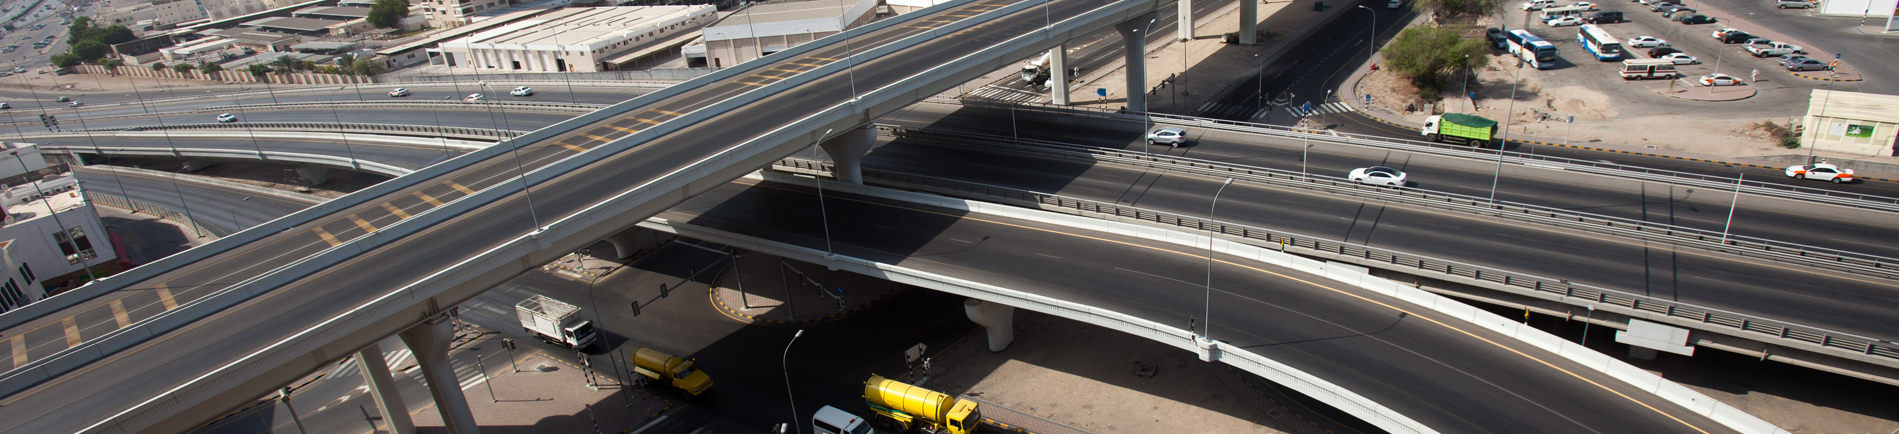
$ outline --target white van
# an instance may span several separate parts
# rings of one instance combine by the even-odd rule
[[[1623,61],[1622,67],[1619,71],[1620,76],[1626,80],[1631,80],[1653,78],[1673,79],[1678,75],[1675,64],[1671,60],[1663,59],[1632,59]]]
[[[868,421],[851,413],[826,405],[813,415],[813,434],[870,434],[872,431]]]

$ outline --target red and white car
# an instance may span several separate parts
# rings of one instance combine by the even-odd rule
[[[1830,181],[1834,183],[1854,182],[1854,171],[1850,169],[1843,169],[1832,164],[1818,163],[1810,166],[1792,166],[1787,168],[1785,172],[1787,176],[1797,179],[1808,179],[1824,181]]]

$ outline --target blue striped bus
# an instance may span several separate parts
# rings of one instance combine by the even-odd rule
[[[1537,69],[1548,69],[1553,68],[1560,53],[1554,45],[1538,37],[1523,29],[1512,29],[1505,33],[1508,46],[1510,52]]]
[[[1623,51],[1620,42],[1598,26],[1593,24],[1581,25],[1577,38],[1580,43],[1600,61],[1615,61],[1621,58]]]

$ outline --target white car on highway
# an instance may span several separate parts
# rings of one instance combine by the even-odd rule
[[[1406,183],[1406,174],[1393,168],[1381,166],[1368,167],[1355,169],[1348,174],[1348,179],[1356,183],[1388,186],[1395,187],[1404,187]]]
[[[1162,127],[1154,130],[1149,133],[1146,138],[1146,143],[1150,145],[1159,144],[1167,144],[1173,147],[1179,147],[1187,141],[1184,130],[1177,127]]]
[[[235,115],[230,113],[225,113],[220,115],[216,118],[218,122],[223,123],[227,123],[236,122],[239,118]]]
[[[1651,36],[1638,36],[1624,41],[1626,46],[1639,48],[1651,48],[1668,46],[1667,41]]]
[[[464,99],[465,102],[481,102],[485,99],[484,95],[478,93],[468,94]]]
[[[527,86],[521,86],[516,88],[511,91],[511,95],[519,97],[530,96],[534,94],[534,90]]]
[[[1832,164],[1819,163],[1809,166],[1789,166],[1785,172],[1787,176],[1797,179],[1809,179],[1834,182],[1835,183],[1850,182],[1854,181],[1854,171],[1850,169],[1844,169]]]
[[[387,93],[391,97],[405,97],[411,94],[409,90],[405,88],[397,88]]]

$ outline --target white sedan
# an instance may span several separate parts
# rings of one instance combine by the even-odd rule
[[[1700,63],[1695,57],[1682,53],[1676,52],[1678,53],[1671,53],[1655,58],[1662,60],[1668,60],[1677,65],[1696,64]]]
[[[1785,172],[1787,176],[1797,179],[1809,179],[1834,182],[1835,183],[1852,182],[1854,178],[1854,171],[1850,169],[1843,169],[1832,164],[1818,163],[1811,166],[1789,166]]]
[[[534,90],[527,86],[521,86],[516,88],[511,91],[511,95],[515,96],[520,97],[530,96],[534,94]]]
[[[1355,169],[1349,173],[1348,179],[1356,183],[1399,187],[1406,186],[1406,174],[1393,168],[1381,166],[1373,166]]]
[[[1573,16],[1568,16],[1548,20],[1547,24],[1552,27],[1573,26],[1581,25],[1585,22],[1581,17]]]
[[[1576,7],[1582,8],[1586,11],[1595,11],[1599,9],[1596,4],[1588,2],[1577,2],[1571,6]]]
[[[1705,75],[1696,80],[1705,86],[1732,86],[1744,84],[1744,82],[1735,77],[1720,73]]]
[[[485,99],[484,95],[478,93],[468,94],[464,99],[465,102],[481,102]]]
[[[1626,46],[1638,48],[1651,48],[1668,46],[1667,41],[1651,36],[1638,36],[1624,41]]]
[[[228,123],[235,122],[239,119],[236,115],[229,113],[225,113],[217,116],[216,120],[221,123]]]

